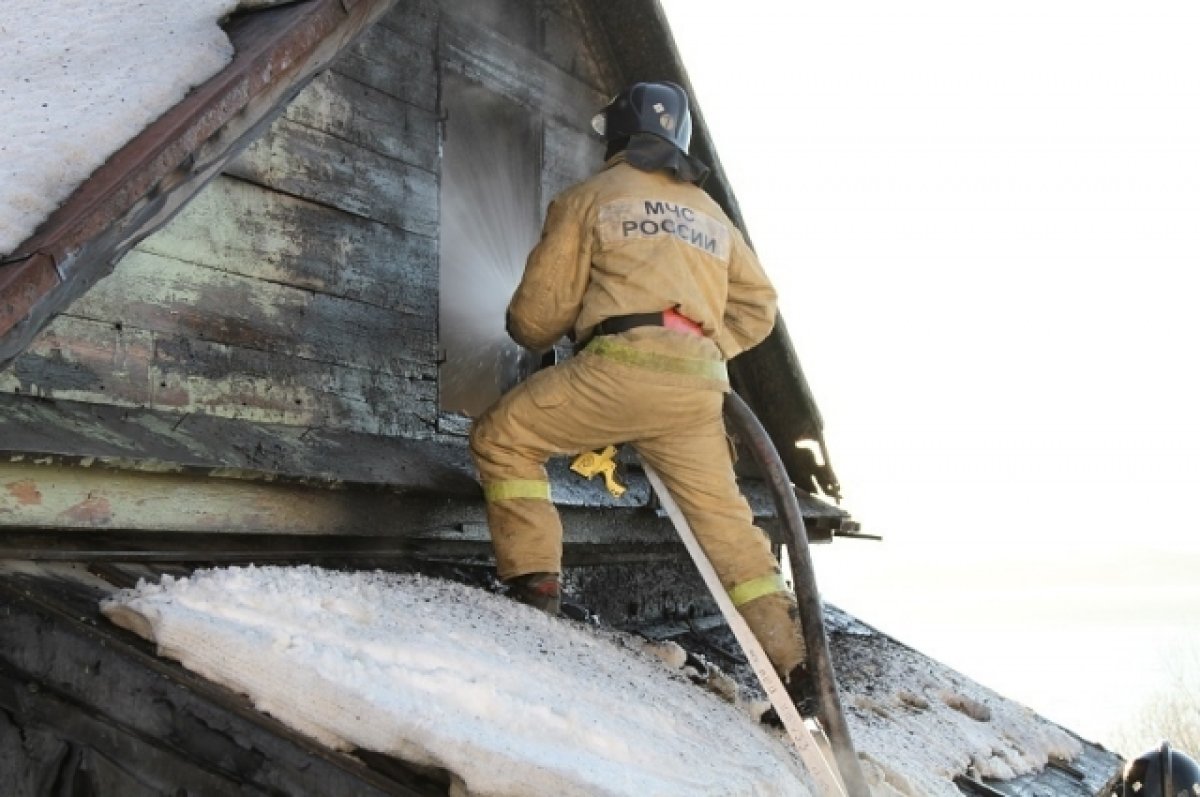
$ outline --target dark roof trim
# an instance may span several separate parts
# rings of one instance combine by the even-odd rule
[[[781,316],[768,340],[731,362],[733,384],[752,408],[770,434],[796,486],[809,493],[817,489],[834,498],[840,498],[840,487],[829,460],[823,435],[823,421],[806,380]],[[668,20],[657,0],[590,0],[590,12],[603,27],[616,62],[624,71],[624,81],[669,79],[682,84],[695,100],[696,96],[671,35]],[[745,222],[706,126],[698,101],[694,103],[692,152],[713,169],[705,188],[745,233]],[[810,450],[795,447],[799,440],[817,441],[824,461],[820,464]]]
[[[266,126],[310,79],[393,4],[395,0],[308,0],[298,3],[232,16],[226,28],[236,50],[232,62],[139,134],[91,175],[12,256],[0,263],[0,369],[8,365],[53,317],[102,277],[140,240],[164,224]]]

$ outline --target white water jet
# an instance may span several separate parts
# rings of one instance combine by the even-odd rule
[[[445,357],[440,370],[441,408],[476,416],[516,380],[525,352],[507,336],[504,327],[506,307],[523,271],[526,257],[537,240],[540,227],[540,124],[537,116],[476,85],[460,80],[447,80],[445,105],[447,114],[442,173],[441,237],[440,344]]]

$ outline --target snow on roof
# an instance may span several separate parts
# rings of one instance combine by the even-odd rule
[[[787,738],[760,725],[748,712],[696,686],[662,661],[617,636],[558,619],[477,589],[421,576],[253,566],[202,571],[122,591],[101,605],[107,617],[157,643],[160,653],[209,678],[247,695],[263,711],[337,749],[364,748],[448,769],[475,795],[813,794]],[[851,659],[839,661],[852,731],[875,795],[959,797],[952,777],[970,770],[977,776],[1004,778],[1042,768],[1050,755],[1069,760],[1080,753],[1079,740],[1049,722],[840,614],[839,634],[857,635]]]
[[[450,770],[477,796],[705,794],[809,795],[797,756],[731,704],[699,689],[649,655],[616,647],[603,636],[477,589],[425,577],[375,573],[340,573],[312,567],[210,570],[121,593],[101,607],[110,618],[148,634],[164,653],[193,670],[250,696],[259,709],[337,749],[359,747]]]
[[[1066,730],[916,651],[901,644],[832,607],[826,607],[827,621],[842,639],[835,654],[840,687],[851,713],[847,718],[859,757],[866,758],[868,777],[876,780],[875,795],[961,795],[952,783],[956,775],[968,774],[978,779],[1007,780],[1043,770],[1050,760],[1073,761],[1084,752],[1082,742]]]
[[[234,49],[217,22],[239,5],[237,0],[190,0],[186,2],[146,2],[142,0],[56,0],[6,0],[0,7],[0,24],[6,53],[0,63],[0,230],[0,257],[10,254],[108,158],[186,95],[230,62]]]

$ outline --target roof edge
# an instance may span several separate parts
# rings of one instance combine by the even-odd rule
[[[271,121],[311,78],[393,5],[395,0],[306,0],[298,3],[235,14],[225,28],[235,48],[234,58],[222,71],[203,83],[109,158],[9,257],[0,263],[0,368],[4,368],[24,350],[43,327],[110,270],[134,245],[169,221],[179,209],[253,139],[255,133]]]

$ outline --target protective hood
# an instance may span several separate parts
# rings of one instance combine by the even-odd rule
[[[655,135],[645,133],[632,135],[622,149],[610,148],[610,157],[618,153],[623,155],[625,162],[642,171],[647,172],[666,170],[672,173],[679,180],[701,185],[710,173],[710,169],[698,159],[685,153],[667,141]]]

